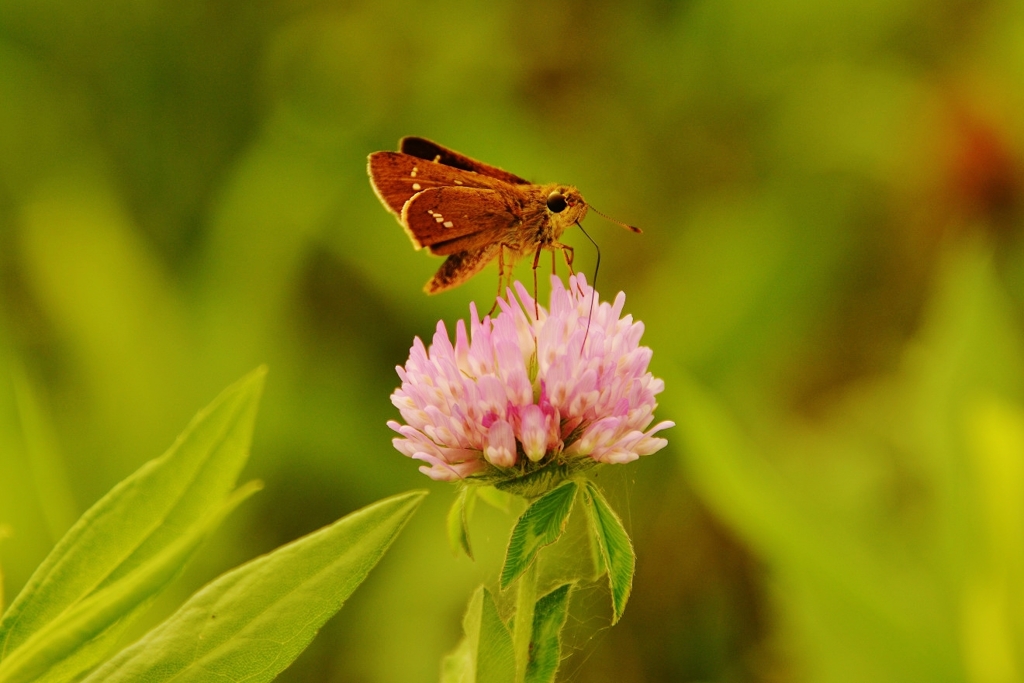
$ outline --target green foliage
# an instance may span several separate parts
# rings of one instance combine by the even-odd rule
[[[477,487],[467,486],[461,486],[447,516],[447,528],[449,544],[455,554],[463,553],[472,560],[473,557],[469,535],[468,520],[470,513],[470,509],[475,501]]]
[[[119,621],[129,620],[158,592],[162,590],[179,572],[202,540],[243,500],[259,489],[259,485],[242,486],[191,528],[124,577],[91,594],[67,609],[57,617],[30,634],[20,646],[13,648],[0,664],[0,680],[4,683],[30,683],[42,681],[68,681],[77,679],[81,673],[95,665],[107,652],[92,645],[95,638],[107,638]],[[178,657],[183,650],[191,649],[195,632],[188,648],[171,649]],[[60,578],[51,578],[49,582],[60,583]]]
[[[426,492],[412,492],[389,498],[349,515],[331,525],[231,571],[211,583],[184,604],[178,612],[94,672],[86,681],[105,682],[207,681],[212,676],[257,682],[273,680],[308,645],[325,621],[337,611],[384,554],[419,505]]]
[[[573,584],[563,584],[541,597],[535,605],[530,654],[525,676],[526,683],[550,683],[554,679],[561,661],[561,632],[568,616],[569,596]]]
[[[476,487],[475,494],[476,498],[486,503],[495,509],[506,513],[510,511],[513,501],[518,499],[514,496],[504,492],[494,487],[486,486]]]
[[[0,620],[0,683],[58,683],[75,680],[107,658],[128,624],[177,576],[200,544],[238,504],[262,487],[255,482],[232,491],[238,473],[248,458],[255,415],[266,372],[262,367],[236,383],[200,412],[164,455],[146,464],[103,497],[70,528]],[[93,672],[87,681],[208,680],[210,673],[254,681],[269,681],[292,662],[377,563],[426,494],[414,492],[387,499],[224,575],[194,596],[175,615]]]
[[[463,620],[464,637],[458,648],[442,660],[441,683],[513,683],[516,669],[511,636],[502,621],[490,592],[482,585],[473,593]]]
[[[592,535],[600,551],[601,563],[607,570],[613,610],[612,624],[616,623],[622,616],[631,591],[635,566],[635,555],[632,544],[618,516],[609,505],[600,491],[593,483],[588,481],[585,485],[585,500]]]
[[[502,481],[493,486],[499,491],[505,492],[529,499],[535,498],[545,493],[563,481],[595,467],[597,463],[587,458],[574,458],[565,463],[554,460],[539,469],[522,476]]]
[[[556,541],[563,531],[576,496],[579,487],[575,481],[568,481],[534,500],[517,521],[509,541],[501,574],[500,583],[502,588],[506,588],[528,568],[542,547]]]
[[[527,637],[526,657],[521,665],[517,664],[513,650],[513,638],[501,618],[490,592],[483,585],[474,592],[463,620],[464,638],[457,648],[442,661],[442,683],[482,683],[486,681],[506,681],[521,680],[527,683],[549,683],[553,681],[561,660],[561,635],[568,613],[569,595],[573,584],[563,584],[540,598],[531,609],[530,628],[523,630]],[[518,619],[521,612],[517,610],[514,620]]]
[[[104,659],[136,611],[179,570],[198,543],[237,501],[224,502],[248,456],[255,415],[266,372],[260,368],[228,389],[199,414],[165,454],[148,463],[102,498],[67,532],[0,620],[0,681],[7,671],[31,671],[28,680],[41,680],[42,671],[60,664],[48,680],[69,680]],[[37,650],[59,640],[66,642],[55,656],[40,661]],[[39,668],[9,661],[29,657],[21,648],[26,647]],[[36,634],[46,634],[43,642],[28,642]],[[133,580],[118,583],[133,574]]]

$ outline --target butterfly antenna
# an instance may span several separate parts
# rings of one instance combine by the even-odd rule
[[[596,241],[584,230],[580,222],[577,219],[576,224],[587,238],[595,247],[597,255],[592,285],[592,290],[590,306],[590,311],[588,315],[588,321],[583,342],[581,346],[581,355],[589,334],[589,328],[591,323],[596,297],[596,291],[597,279],[601,258],[600,248]]]
[[[597,209],[592,205],[588,205],[590,209],[594,210],[598,214],[607,220],[633,232],[638,233],[642,233],[641,229],[635,226],[627,224],[612,218]]]

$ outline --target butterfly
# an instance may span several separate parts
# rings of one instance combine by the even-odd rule
[[[513,265],[524,256],[533,254],[534,288],[536,294],[536,272],[542,250],[551,251],[554,270],[555,253],[560,251],[572,273],[573,248],[558,241],[565,230],[581,222],[589,208],[576,187],[557,183],[535,184],[514,174],[476,160],[421,137],[403,137],[399,143],[399,152],[382,151],[369,154],[368,171],[372,187],[385,207],[395,215],[416,247],[447,258],[423,289],[430,295],[442,292],[462,284],[496,258],[499,265],[499,297],[503,281],[510,285]],[[621,224],[637,233],[638,228]]]

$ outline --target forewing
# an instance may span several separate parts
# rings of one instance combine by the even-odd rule
[[[465,170],[492,177],[511,184],[530,184],[529,181],[496,167],[483,163],[423,138],[411,136],[402,138],[399,143],[400,152],[455,168]]]
[[[423,189],[446,186],[493,187],[497,181],[485,176],[436,163],[402,153],[385,151],[369,154],[368,169],[371,184],[384,206],[400,218],[403,207],[412,196]]]
[[[481,270],[497,256],[501,247],[499,243],[492,243],[477,249],[457,252],[449,255],[437,272],[424,288],[428,294],[435,294],[455,287],[463,283]]]
[[[519,218],[507,204],[501,193],[494,190],[461,186],[449,186],[422,190],[414,195],[402,208],[401,221],[418,247],[427,247],[432,253],[448,255],[461,251],[470,251],[492,243],[499,243],[508,230],[519,222]]]

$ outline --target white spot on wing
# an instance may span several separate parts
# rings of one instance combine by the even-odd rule
[[[436,214],[435,213],[434,218],[436,222],[441,223],[445,220],[443,218],[441,214]]]
[[[446,228],[452,228],[453,226],[453,222],[451,221],[445,221],[442,225]]]
[[[414,166],[410,174],[411,177],[416,177],[418,172],[418,168]]]
[[[453,182],[458,185],[462,185],[464,183],[460,180],[457,179]]]
[[[421,187],[419,183],[413,183],[412,185],[412,189],[415,191],[417,191],[421,190]]]

